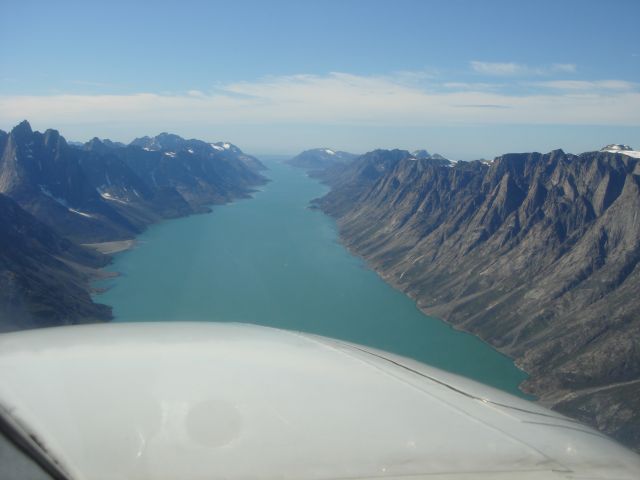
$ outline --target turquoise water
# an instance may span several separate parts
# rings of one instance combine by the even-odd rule
[[[455,372],[520,395],[517,386],[526,376],[510,360],[471,335],[454,330],[440,320],[423,315],[409,298],[387,285],[360,259],[353,256],[339,244],[335,222],[321,212],[307,209],[309,201],[325,193],[328,189],[299,170],[271,161],[267,175],[273,180],[251,199],[213,208],[213,213],[168,221],[153,226],[138,238],[139,242],[135,249],[117,255],[109,269],[121,273],[120,277],[100,283],[110,288],[95,299],[113,307],[116,321],[187,320],[252,323],[315,333],[375,347],[407,356],[444,369]]]

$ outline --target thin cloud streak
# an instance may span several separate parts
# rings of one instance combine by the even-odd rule
[[[632,89],[622,88],[625,82],[610,80],[600,82],[584,82],[609,87],[606,91],[592,90],[574,82],[558,89],[548,83],[547,90],[518,95],[508,95],[501,92],[460,89],[443,89],[438,86],[421,86],[388,76],[361,76],[344,73],[333,73],[328,75],[298,75],[266,78],[255,82],[240,82],[219,86],[212,93],[192,90],[182,94],[141,93],[122,95],[93,95],[61,94],[45,96],[0,96],[0,125],[12,125],[25,118],[41,124],[54,125],[67,124],[79,125],[99,122],[126,125],[157,125],[162,122],[170,129],[174,125],[189,126],[314,124],[319,125],[394,126],[422,126],[522,124],[609,125],[640,126],[640,93]]]
[[[470,61],[471,69],[478,73],[486,75],[503,76],[518,75],[528,73],[528,68],[524,65],[512,62],[504,63],[494,62]]]
[[[631,91],[637,88],[638,84],[632,82],[617,80],[584,81],[577,80],[555,80],[557,81],[538,82],[531,85],[545,88],[561,90],[587,91],[608,90],[624,90]]]
[[[549,75],[559,73],[575,73],[577,70],[577,65],[569,63],[556,63],[549,66],[544,66],[532,67],[524,64],[513,62],[487,62],[474,60],[470,62],[470,66],[473,71],[479,74],[491,76],[519,76],[532,75],[536,76],[545,75]]]

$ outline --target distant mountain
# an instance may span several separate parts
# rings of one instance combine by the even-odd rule
[[[92,302],[87,286],[91,273],[108,262],[108,258],[80,247],[59,235],[25,211],[11,199],[0,193],[0,332],[33,327],[77,323],[104,321],[111,318],[111,311],[109,307]]]
[[[456,327],[475,334],[511,357],[531,375],[522,387],[556,409],[590,423],[630,445],[640,448],[640,162],[627,150],[569,155],[559,150],[548,153],[506,154],[488,164],[480,161],[441,165],[400,150],[370,152],[343,168],[326,171],[323,178],[333,189],[315,204],[336,218],[345,246],[366,259],[386,280],[416,300],[422,311],[439,316]]]
[[[246,154],[239,148],[231,143],[225,142],[208,143],[203,141],[194,139],[186,140],[176,135],[164,132],[154,137],[146,137],[137,138],[130,143],[131,146],[137,146],[147,151],[168,151],[176,153],[180,151],[186,151],[192,154],[197,153],[199,155],[214,157],[219,159],[234,160],[238,160],[243,163],[249,168],[256,172],[266,170],[266,166],[256,158]]]
[[[447,165],[454,162],[441,155],[436,153],[431,154],[426,150],[422,149],[418,150],[412,152],[411,155],[416,158],[419,159],[438,161],[443,165]]]
[[[640,151],[634,151],[631,147],[627,145],[617,144],[609,144],[601,149],[600,151],[612,153],[619,153],[636,158],[640,158]]]
[[[341,151],[336,151],[326,148],[317,148],[315,149],[307,150],[290,159],[286,163],[290,164],[290,165],[311,170],[321,170],[336,165],[348,163],[357,158],[357,155]]]

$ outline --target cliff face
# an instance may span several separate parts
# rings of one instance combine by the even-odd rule
[[[636,448],[640,447],[640,294],[640,169],[639,160],[619,153],[597,152],[569,155],[559,150],[543,155],[538,153],[502,155],[489,164],[479,161],[446,166],[418,159],[403,151],[375,151],[340,170],[327,170],[322,178],[334,188],[316,204],[336,218],[345,244],[368,261],[384,278],[416,300],[421,309],[475,334],[511,357],[532,376],[521,387],[560,411],[580,418]]]

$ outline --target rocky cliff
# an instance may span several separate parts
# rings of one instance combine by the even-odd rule
[[[421,309],[478,336],[511,357],[531,376],[521,387],[554,408],[592,424],[637,449],[640,443],[640,160],[618,152],[591,152],[573,156],[559,150],[548,153],[506,154],[490,162],[462,162],[444,165],[397,150],[370,152],[344,168],[327,170],[320,176],[334,188],[315,204],[337,219],[343,242],[354,252],[364,257],[385,279],[414,298]]]

